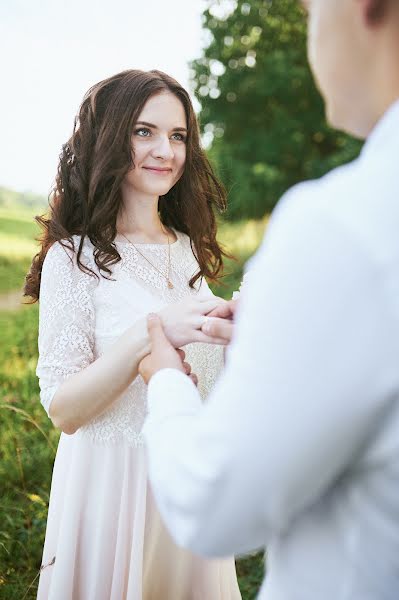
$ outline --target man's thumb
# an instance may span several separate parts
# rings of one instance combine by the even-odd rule
[[[151,343],[153,349],[160,344],[169,344],[169,342],[165,335],[159,315],[154,313],[150,313],[147,318],[147,327]]]

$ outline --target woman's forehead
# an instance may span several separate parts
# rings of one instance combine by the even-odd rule
[[[163,92],[149,98],[143,108],[138,118],[138,121],[145,121],[161,127],[166,126],[169,128],[178,127],[187,127],[185,110],[181,101],[171,92]]]

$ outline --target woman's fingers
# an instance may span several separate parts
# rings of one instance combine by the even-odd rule
[[[199,301],[199,308],[200,312],[202,315],[206,315],[217,308],[219,306],[228,302],[222,299],[217,297],[213,297],[213,298],[205,300]]]
[[[178,349],[176,350],[179,355],[180,358],[183,362],[185,358],[185,353],[182,349]]]
[[[189,377],[193,382],[195,386],[198,386],[198,378],[195,374],[191,373],[189,376]]]
[[[230,342],[224,338],[215,336],[210,336],[204,333],[203,331],[199,330],[195,330],[193,333],[193,342],[206,343],[208,343],[220,345],[226,345]]]
[[[232,319],[234,315],[236,308],[237,301],[233,300],[221,303],[206,316],[211,317],[225,318]]]
[[[188,363],[187,362],[183,362],[183,367],[186,374],[186,375],[190,375],[191,371],[191,365]]]

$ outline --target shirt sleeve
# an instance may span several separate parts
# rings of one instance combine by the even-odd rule
[[[94,312],[91,289],[95,279],[78,268],[74,254],[57,242],[48,251],[42,268],[39,304],[39,358],[36,373],[39,379],[41,402],[48,415],[51,402],[60,384],[69,376],[87,367],[93,360],[94,336]]]
[[[300,202],[293,191],[291,201],[286,200],[273,219],[262,247],[250,265],[251,277],[240,298],[235,337],[230,347],[227,366],[205,406],[199,406],[197,390],[183,374],[169,370],[160,371],[148,384],[149,414],[144,432],[148,451],[150,478],[161,513],[178,543],[204,555],[219,556],[245,552],[264,545],[275,535],[283,533],[293,519],[325,493],[359,455],[379,416],[397,378],[391,332],[392,324],[382,291],[381,274],[373,266],[362,244],[313,202]]]

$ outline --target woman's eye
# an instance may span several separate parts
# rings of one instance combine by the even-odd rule
[[[149,137],[149,136],[151,133],[149,129],[145,128],[140,128],[135,131],[135,134],[141,137]]]
[[[186,137],[184,135],[179,133],[176,133],[172,135],[172,138],[178,141],[186,142]]]

